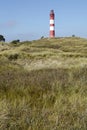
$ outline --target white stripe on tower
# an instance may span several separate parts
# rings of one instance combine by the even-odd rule
[[[51,39],[53,37],[55,37],[55,20],[54,22],[55,17],[54,10],[51,10],[50,13],[50,35]]]

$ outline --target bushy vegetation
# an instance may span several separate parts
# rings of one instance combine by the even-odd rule
[[[20,42],[19,38],[18,40],[14,40],[10,43],[12,44],[16,44]]]
[[[0,35],[0,42],[5,42],[5,39],[3,35]]]
[[[4,45],[1,50],[5,47],[5,51],[0,51],[0,129],[3,130],[86,130],[87,128],[87,52],[87,39],[74,38],[65,38],[45,39],[41,39],[36,41],[32,41],[31,44],[25,43],[20,44],[20,46]],[[14,59],[15,54],[19,55]],[[12,56],[10,60],[9,56]]]

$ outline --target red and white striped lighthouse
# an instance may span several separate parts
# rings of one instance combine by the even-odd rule
[[[50,37],[53,38],[55,37],[55,17],[54,10],[51,10],[50,13]]]

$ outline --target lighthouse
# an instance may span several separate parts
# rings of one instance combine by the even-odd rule
[[[55,36],[55,17],[54,10],[51,10],[50,13],[50,38],[54,38]]]

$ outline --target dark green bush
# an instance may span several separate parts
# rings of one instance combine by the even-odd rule
[[[19,55],[20,54],[14,53],[16,54],[10,54],[8,57],[9,60],[17,60]]]

